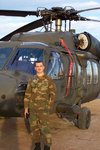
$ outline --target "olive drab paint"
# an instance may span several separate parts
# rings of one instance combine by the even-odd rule
[[[24,105],[26,106],[30,104],[28,98],[30,96],[27,92],[29,85],[34,86],[34,95],[31,95],[33,98],[37,97],[39,105],[37,103],[33,103],[31,98],[32,107],[36,108],[39,107],[40,111],[44,110],[46,111],[48,107],[52,107],[52,111],[57,113],[58,117],[62,118],[64,117],[73,122],[75,126],[81,129],[88,129],[90,125],[91,117],[91,113],[89,109],[85,107],[81,107],[82,104],[96,99],[100,92],[100,41],[93,36],[89,32],[75,33],[75,29],[71,29],[71,21],[89,21],[100,22],[100,20],[89,19],[85,17],[81,17],[80,13],[82,12],[94,10],[100,10],[100,7],[79,10],[75,10],[73,7],[69,6],[70,7],[65,6],[64,8],[60,7],[53,7],[49,9],[46,8],[40,9],[39,8],[35,11],[0,10],[0,15],[11,16],[21,16],[19,17],[30,15],[40,16],[41,18],[21,27],[2,38],[0,44],[0,115],[6,117],[12,117],[23,116],[24,109]],[[38,95],[35,95],[37,92],[37,88],[35,82],[38,82],[38,79],[33,79],[30,81],[29,80],[35,73],[34,65],[37,60],[43,60],[45,67],[45,74],[51,77],[56,86],[56,99],[53,105],[53,99],[48,106],[44,99],[48,99],[48,93],[43,95],[43,91],[47,90],[48,83],[47,82],[47,77],[44,82],[39,83],[39,86],[44,85],[44,87],[38,91]],[[29,31],[44,26],[45,32],[34,32],[30,33]],[[66,29],[66,21],[69,21],[69,25]],[[43,98],[42,101],[44,103],[39,103],[41,97]],[[56,30],[52,33],[52,26]],[[27,86],[28,80],[30,84]],[[53,98],[53,90],[52,92],[52,100]],[[25,104],[24,101],[24,95],[25,97]],[[64,31],[62,31],[62,25]],[[84,29],[85,32],[87,29]],[[63,43],[60,41],[63,40]],[[36,80],[34,82],[32,80]]]

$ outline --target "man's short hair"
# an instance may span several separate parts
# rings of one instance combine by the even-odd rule
[[[37,60],[39,61],[35,61],[34,66],[36,66],[36,63],[42,63],[44,66],[44,62],[41,60]]]

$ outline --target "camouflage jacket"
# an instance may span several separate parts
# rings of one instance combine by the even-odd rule
[[[49,107],[47,108],[50,109],[54,103],[56,94],[56,88],[54,83],[52,79],[46,75],[42,76],[43,77],[38,77],[36,74],[34,77],[29,80],[25,94],[24,101],[24,107],[26,108],[31,107],[37,110],[38,108],[38,110],[45,109],[45,107]]]

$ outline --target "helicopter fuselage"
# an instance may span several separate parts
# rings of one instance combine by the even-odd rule
[[[23,17],[30,15],[40,17],[40,19],[31,22],[23,26],[12,32],[0,39],[2,41],[9,41],[7,42],[0,42],[0,115],[5,116],[23,116],[24,109],[24,105],[23,101],[25,92],[29,78],[36,73],[34,67],[35,61],[39,60],[43,61],[45,65],[45,73],[53,79],[56,85],[57,89],[56,100],[51,112],[56,112],[59,117],[64,117],[73,122],[78,128],[83,129],[88,129],[90,125],[91,117],[91,111],[86,107],[81,107],[81,104],[94,100],[99,95],[100,89],[100,42],[94,37],[90,34],[86,32],[76,34],[74,29],[71,29],[71,21],[89,21],[100,22],[100,20],[86,18],[78,14],[86,11],[99,10],[100,7],[86,9],[80,10],[76,10],[72,7],[65,6],[64,8],[60,7],[52,7],[51,9],[43,8],[44,9],[39,8],[35,11],[4,10],[0,10],[0,15],[8,16],[12,16]],[[33,33],[27,32],[44,26],[45,32],[35,32]],[[67,29],[67,20],[69,24]],[[64,31],[62,33],[62,26]]]
[[[77,107],[75,108],[74,106],[79,106],[83,103],[93,100],[97,97],[100,91],[100,66],[99,59],[91,53],[85,51],[81,51],[76,48],[73,40],[74,36],[71,33],[67,32],[65,33],[59,33],[55,34],[53,33],[47,34],[47,37],[42,34],[32,35],[27,36],[25,35],[22,39],[20,38],[14,41],[14,36],[12,41],[6,42],[1,42],[0,45],[0,115],[5,116],[18,116],[23,115],[24,104],[23,103],[24,95],[28,80],[31,76],[35,74],[34,65],[34,61],[40,60],[44,62],[45,66],[45,73],[49,75],[54,81],[56,85],[57,89],[57,94],[55,104],[52,111],[64,113],[68,110],[75,111],[77,114]],[[59,43],[60,38],[63,38],[71,54],[69,54],[65,47],[61,46]],[[39,40],[39,35],[41,36]],[[68,111],[69,115],[71,113]]]

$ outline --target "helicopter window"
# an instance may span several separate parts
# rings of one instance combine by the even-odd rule
[[[93,83],[96,84],[98,83],[98,68],[96,63],[94,62],[92,62],[93,68],[93,75],[94,73]]]
[[[35,74],[34,66],[34,62],[38,60],[44,61],[43,60],[43,51],[42,49],[34,48],[18,48],[17,51],[17,53],[15,57],[14,57],[10,66],[11,69],[14,70],[22,71],[28,73]]]
[[[80,78],[81,74],[81,67],[78,63],[78,75]]]
[[[0,48],[0,68],[1,70],[4,65],[10,54],[12,50],[12,48]]]
[[[86,67],[87,73],[87,84],[91,84],[92,82],[92,69],[91,62],[89,61],[87,61],[87,69]]]
[[[80,64],[78,64],[77,68],[78,66],[78,83],[81,84],[82,82],[82,70]]]
[[[51,78],[55,79],[59,79],[63,77],[64,72],[63,65],[60,54],[56,52],[54,52],[52,51],[50,55],[48,66],[48,73],[47,73],[50,77],[51,75]]]

